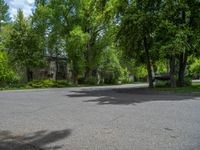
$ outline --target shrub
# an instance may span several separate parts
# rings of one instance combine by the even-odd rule
[[[61,87],[59,88],[71,86],[71,83],[69,81],[63,80],[56,80],[58,81],[54,81],[54,83],[53,87],[59,87],[57,88]]]
[[[119,79],[118,79],[120,83],[126,83],[124,84],[129,83],[130,83],[129,78],[129,73],[127,68],[123,69],[122,67],[120,70],[120,74]]]
[[[0,51],[0,85],[3,86],[4,86],[18,82],[20,78],[17,75],[12,69],[9,64],[8,61],[7,53]]]
[[[41,88],[56,87],[66,87],[71,85],[68,81],[64,80],[56,80],[58,81],[52,80],[35,80],[30,82],[27,84],[31,87],[36,88]]]
[[[200,59],[195,59],[193,63],[191,65],[189,71],[190,69],[190,73],[192,77],[197,79],[200,78]]]

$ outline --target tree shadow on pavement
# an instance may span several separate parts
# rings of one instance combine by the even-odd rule
[[[107,89],[101,90],[103,89],[93,90],[73,91],[73,93],[66,96],[76,98],[80,97],[84,97],[90,99],[83,102],[95,102],[100,105],[110,105],[108,104],[115,105],[133,105],[139,103],[149,102],[154,101],[174,101],[193,100],[198,100],[200,97],[200,93],[185,93],[181,94],[166,92],[160,92],[145,90],[133,88],[125,88],[121,89]],[[95,98],[93,99],[91,101],[91,98]]]
[[[52,147],[47,145],[57,142],[66,138],[71,134],[71,130],[67,129],[68,130],[55,131],[51,132],[45,131],[40,131],[23,135],[14,135],[12,132],[8,131],[0,131],[0,150],[57,150],[62,149],[62,145],[57,145]]]

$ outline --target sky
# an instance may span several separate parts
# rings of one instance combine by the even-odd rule
[[[14,18],[14,17],[16,14],[18,9],[21,8],[23,11],[25,16],[27,17],[31,15],[32,13],[32,8],[33,10],[35,0],[5,0],[5,1],[9,6],[9,12],[12,18]]]

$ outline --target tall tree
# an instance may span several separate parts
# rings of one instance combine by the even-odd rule
[[[157,24],[157,13],[160,7],[160,1],[158,0],[154,1],[148,0],[144,0],[140,1],[129,1],[129,3],[128,8],[127,6],[124,14],[123,14],[117,37],[122,48],[126,54],[128,56],[133,57],[137,59],[141,57],[142,57],[147,68],[148,74],[149,87],[153,87],[152,65],[151,52],[153,48],[154,35]]]
[[[83,75],[85,71],[85,61],[84,54],[86,49],[84,48],[87,46],[87,42],[89,37],[88,34],[83,32],[80,26],[76,26],[78,27],[73,27],[75,28],[71,31],[69,36],[68,36],[66,45],[68,57],[69,60],[68,60],[71,65],[72,70],[73,82],[76,84],[78,84],[78,77]]]
[[[89,38],[88,40],[86,49],[85,54],[86,65],[85,80],[93,76],[97,76],[98,64],[100,59],[99,59],[103,51],[108,45],[104,40],[105,35],[109,28],[112,18],[113,5],[113,1],[112,0],[106,1],[99,0],[95,1],[91,0],[85,0],[87,1],[82,1],[80,11],[79,10],[80,25],[85,33],[89,34]],[[104,41],[104,44],[102,44],[102,41]]]
[[[162,8],[161,10],[160,17],[161,22],[158,28],[159,30],[156,35],[159,38],[157,38],[160,43],[160,48],[164,51],[166,55],[170,60],[171,72],[170,70],[171,78],[171,86],[174,87],[176,86],[176,78],[178,77],[178,84],[180,86],[184,86],[184,82],[186,66],[188,61],[188,57],[192,54],[194,54],[199,48],[198,44],[194,44],[199,42],[199,28],[200,8],[195,6],[199,6],[198,5],[197,1],[189,1],[185,0],[179,1],[174,1],[168,0],[164,2],[163,3]],[[177,76],[176,77],[176,72],[178,72],[178,76]],[[175,64],[179,64],[179,67],[175,67],[178,66]]]
[[[19,9],[13,26],[13,30],[10,34],[10,40],[8,44],[8,46],[10,50],[10,56],[13,63],[26,68],[27,76],[27,80],[29,81],[33,79],[33,72],[32,68],[33,68],[41,64],[42,60],[42,53],[41,49],[38,48],[39,42],[37,38],[37,36],[34,32],[32,28],[30,20],[29,20],[25,18],[22,10],[20,9]]]
[[[187,38],[185,42],[186,43],[188,43],[188,49],[182,51],[179,56],[179,69],[178,82],[179,86],[184,86],[184,81],[186,66],[188,61],[188,57],[192,55],[193,54],[197,53],[197,52],[199,49],[200,48],[198,43],[200,38],[199,36],[200,32],[200,1],[196,0],[186,0],[184,1],[183,2],[185,7],[181,10],[181,14],[182,22],[183,23],[187,26],[188,26],[190,33]]]
[[[1,31],[2,23],[5,22],[9,21],[10,17],[9,16],[9,12],[8,14],[9,7],[5,2],[4,0],[0,0],[0,33]]]
[[[4,39],[3,34],[5,33],[2,33],[2,28],[4,24],[10,20],[8,11],[9,7],[5,2],[4,0],[0,0],[0,50],[4,49],[4,47],[5,47],[3,43],[4,43],[5,40]]]

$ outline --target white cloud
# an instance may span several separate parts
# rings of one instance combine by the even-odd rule
[[[12,18],[17,14],[17,10],[20,9],[22,9],[24,13],[25,16],[27,17],[31,15],[32,13],[32,8],[33,10],[35,0],[5,0],[7,4],[8,4],[10,8],[9,11]]]
[[[29,5],[33,5],[34,4],[34,0],[27,0],[27,2]]]

